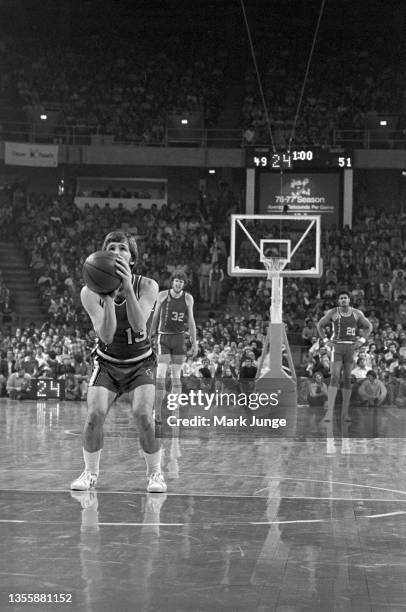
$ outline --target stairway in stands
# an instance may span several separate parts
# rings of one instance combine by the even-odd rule
[[[38,289],[33,278],[32,272],[28,265],[24,251],[19,243],[0,241],[0,268],[3,274],[3,279],[10,290],[12,306],[13,310],[17,313],[17,323],[20,325],[26,324],[32,321],[39,323],[45,321],[46,315],[41,305]]]

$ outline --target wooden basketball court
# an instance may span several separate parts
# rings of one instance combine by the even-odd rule
[[[114,406],[108,418],[97,493],[70,493],[70,481],[82,471],[81,430],[86,410],[85,403],[0,401],[1,470],[0,513],[1,544],[0,569],[0,610],[149,611],[279,611],[400,611],[406,608],[406,561],[404,551],[406,532],[406,446],[406,412],[395,408],[353,408],[351,423],[341,426],[339,413],[328,432],[320,410],[299,406],[294,437],[265,438],[231,435],[164,439],[164,465],[169,493],[146,495],[145,466],[126,401]],[[41,600],[23,604],[30,594]]]

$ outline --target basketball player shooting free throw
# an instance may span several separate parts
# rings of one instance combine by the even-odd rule
[[[155,280],[132,273],[138,258],[137,243],[132,235],[121,231],[108,233],[101,248],[116,255],[116,271],[121,280],[119,288],[110,295],[98,295],[85,286],[81,292],[81,301],[90,318],[98,338],[94,361],[94,368],[90,378],[87,398],[88,410],[83,436],[83,452],[85,468],[82,474],[70,484],[72,490],[88,490],[96,485],[103,442],[103,425],[109,410],[115,399],[125,392],[129,393],[133,415],[147,466],[147,491],[151,493],[165,493],[167,488],[161,470],[161,454],[159,441],[155,436],[153,413],[155,393],[155,375],[156,361],[147,332],[147,322],[158,294],[158,286]]]
[[[350,304],[350,294],[346,291],[341,291],[338,296],[338,303],[337,307],[330,309],[319,321],[317,325],[318,332],[324,344],[331,348],[331,377],[328,392],[328,405],[325,417],[326,422],[332,420],[336,397],[342,373],[342,418],[349,421],[349,408],[352,389],[351,384],[351,371],[354,366],[354,351],[365,343],[372,330],[372,325],[360,309],[353,308]],[[328,338],[325,331],[327,327],[332,329],[332,336]]]

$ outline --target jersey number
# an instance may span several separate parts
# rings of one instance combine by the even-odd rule
[[[347,327],[346,330],[346,335],[349,336],[355,336],[356,334],[356,330],[355,328]]]
[[[147,335],[146,330],[142,330],[134,334],[132,328],[128,328],[124,331],[126,331],[128,344],[132,344],[135,342],[140,342],[146,339]]]
[[[179,312],[173,311],[171,314],[171,320],[175,321],[179,321],[182,322],[184,318],[184,312]]]

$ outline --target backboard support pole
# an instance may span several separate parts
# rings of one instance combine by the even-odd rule
[[[268,279],[272,284],[270,312],[270,321],[266,339],[258,368],[256,384],[257,390],[268,391],[272,387],[278,392],[279,406],[285,406],[293,407],[297,405],[297,387],[295,370],[287,337],[285,326],[282,319],[283,289],[283,278],[279,275],[287,260],[276,258],[264,258],[263,262],[268,271]],[[284,365],[284,356],[288,366]]]

